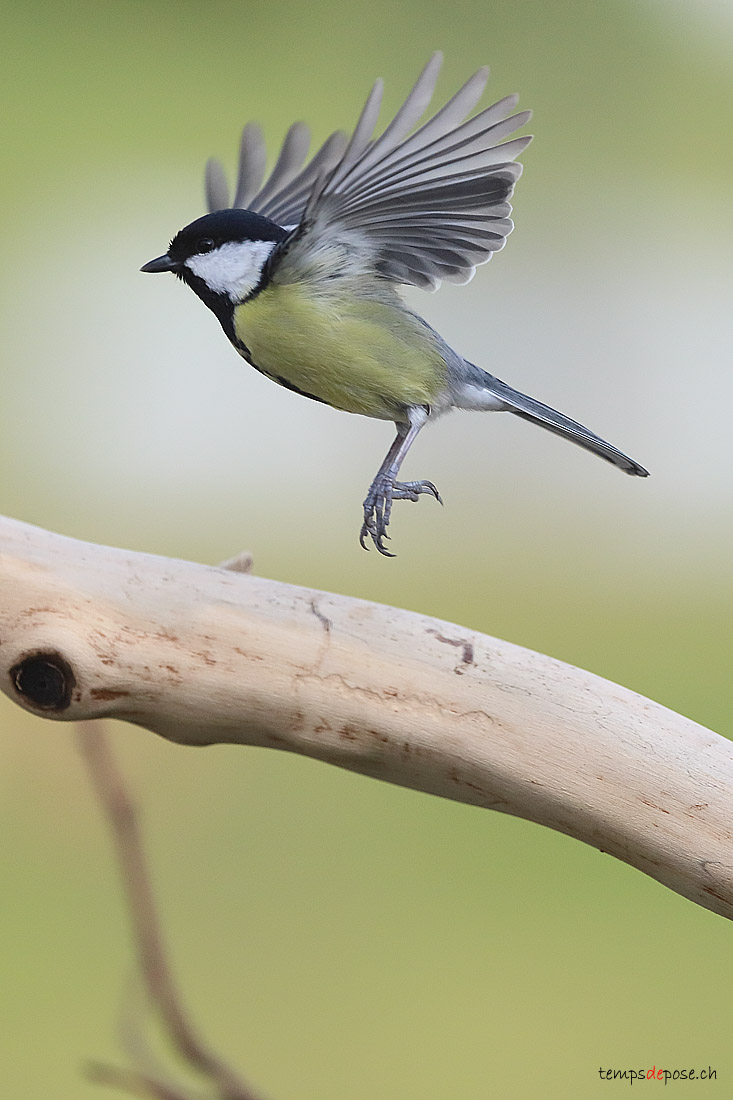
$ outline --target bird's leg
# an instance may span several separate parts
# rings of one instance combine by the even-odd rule
[[[402,463],[418,433],[428,419],[428,410],[423,406],[414,406],[407,409],[408,423],[397,423],[397,434],[371,485],[363,506],[364,520],[360,535],[360,543],[364,549],[369,549],[364,540],[370,538],[380,553],[386,556],[393,556],[384,545],[390,518],[393,499],[417,500],[422,493],[429,493],[442,503],[438,490],[431,481],[396,482],[396,478]]]

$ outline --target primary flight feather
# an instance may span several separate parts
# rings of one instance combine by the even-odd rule
[[[397,482],[400,467],[421,426],[452,407],[511,412],[571,440],[633,475],[648,476],[644,468],[575,421],[511,387],[458,355],[423,319],[404,304],[396,288],[403,283],[434,290],[445,280],[464,284],[505,242],[513,227],[509,200],[522,170],[516,159],[532,138],[510,136],[528,121],[531,112],[513,113],[518,98],[511,95],[472,115],[489,76],[486,68],[475,73],[443,108],[419,125],[431,101],[442,59],[436,52],[425,67],[400,110],[380,135],[374,138],[383,86],[376,81],[351,136],[336,131],[308,162],[309,132],[302,122],[290,127],[272,172],[265,181],[265,147],[260,128],[250,122],[243,131],[236,188],[231,204],[225,174],[217,160],[206,164],[207,213],[176,234],[167,253],[143,266],[143,272],[171,271],[186,282],[218,318],[233,346],[251,365],[281,385],[340,409],[394,422],[398,433],[370,488],[363,505],[362,546],[370,539],[382,554],[390,555],[385,544],[393,500],[440,494],[430,481]]]

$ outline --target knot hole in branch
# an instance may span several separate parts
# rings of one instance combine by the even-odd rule
[[[71,666],[57,651],[38,651],[27,655],[10,670],[10,676],[16,691],[26,703],[37,709],[60,712],[69,706],[76,681]]]

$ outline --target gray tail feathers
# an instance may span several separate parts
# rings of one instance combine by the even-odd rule
[[[577,422],[536,400],[514,389],[486,372],[482,372],[486,380],[486,387],[499,398],[506,410],[533,423],[537,424],[558,435],[588,450],[611,463],[630,475],[644,477],[648,476],[648,471],[636,462]]]

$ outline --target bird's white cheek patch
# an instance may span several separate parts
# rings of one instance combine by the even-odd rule
[[[212,291],[228,295],[233,302],[241,301],[249,295],[259,282],[263,267],[275,246],[275,241],[246,241],[242,242],[228,242],[211,252],[192,256],[184,264],[197,276],[203,280]]]

